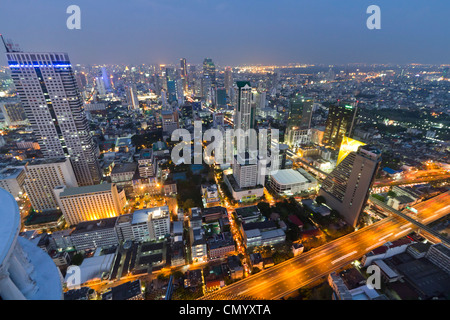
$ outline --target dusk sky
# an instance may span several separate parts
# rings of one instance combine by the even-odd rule
[[[188,63],[200,63],[206,57],[211,57],[217,65],[260,64],[280,64],[294,62],[335,64],[354,63],[429,63],[433,64],[450,63],[450,18],[450,1],[446,0],[348,0],[344,1],[328,0],[134,0],[127,1],[106,0],[0,0],[0,33],[18,43],[23,51],[60,51],[69,53],[72,63],[92,64],[113,63],[137,64],[142,63],[177,63],[181,57],[187,58]],[[73,3],[81,8],[81,30],[69,30],[66,26],[67,15],[66,8]],[[381,30],[370,30],[366,28],[367,7],[374,4],[381,8]],[[3,46],[0,65],[6,65]]]

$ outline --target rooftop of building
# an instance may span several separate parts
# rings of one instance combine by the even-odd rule
[[[412,244],[408,247],[409,250],[413,250],[418,253],[426,253],[431,246],[431,243],[427,242],[428,243],[417,242]]]
[[[79,234],[83,233],[96,231],[104,229],[114,228],[115,225],[117,220],[117,216],[112,218],[100,219],[101,220],[86,221],[78,223],[72,232],[71,235]]]
[[[425,258],[421,258],[419,259],[415,259],[395,265],[395,268],[406,277],[409,282],[425,296],[425,299],[442,295],[448,298],[450,294],[450,275]]]
[[[235,211],[237,215],[243,217],[243,218],[255,216],[259,216],[260,215],[260,211],[258,207],[255,205],[251,206],[249,206],[237,208],[236,207]]]
[[[433,245],[433,249],[436,249],[446,256],[450,258],[450,249],[441,243],[440,243]]]
[[[257,222],[252,222],[243,224],[243,228],[245,231],[255,229],[259,229],[263,230],[274,229],[277,227],[276,224],[276,222],[272,220],[265,220],[267,221]]]
[[[103,183],[101,184],[78,187],[66,187],[64,191],[60,194],[60,197],[68,197],[72,196],[90,194],[102,192],[106,192],[111,191],[114,184],[108,183]],[[54,189],[60,189],[63,187],[59,186]]]
[[[220,213],[226,214],[227,213],[227,209],[225,207],[219,206],[213,206],[215,207],[204,208],[202,211],[202,212],[204,216]]]
[[[281,237],[285,236],[285,234],[283,230],[281,229],[273,229],[275,230],[270,230],[261,232],[262,241],[263,240],[270,239],[274,238]]]
[[[78,289],[69,290],[64,293],[64,300],[81,300],[88,299],[88,295],[94,290],[88,287],[82,287]]]
[[[248,81],[236,81],[236,84],[238,88],[242,88],[246,86],[246,85],[250,87],[251,87],[251,83]]]
[[[247,239],[258,237],[261,237],[261,231],[258,229],[248,229],[250,230],[245,230],[245,232]]]
[[[136,171],[137,165],[137,164],[133,162],[131,163],[124,163],[115,165],[111,172],[111,175],[116,174],[118,174],[132,172],[134,173]]]
[[[344,282],[347,288],[350,290],[358,287],[366,282],[366,279],[357,269],[353,268],[349,268],[339,273],[339,275]]]
[[[28,167],[33,166],[43,165],[50,164],[63,163],[70,160],[65,158],[53,159],[46,159],[40,158],[42,159],[33,159],[28,162]]]
[[[234,241],[230,233],[226,232],[223,233],[215,236],[207,240],[208,245],[210,250],[228,246],[230,246],[234,245]]]
[[[310,182],[309,181],[306,177],[304,177],[299,171],[292,169],[281,169],[276,172],[276,173],[271,175],[271,178],[275,180],[278,184],[283,185],[287,185]]]
[[[126,214],[119,216],[117,219],[116,225],[117,224],[119,224],[131,222],[133,218],[133,214]]]
[[[9,179],[14,179],[18,177],[19,175],[23,170],[23,168],[6,168],[2,170],[0,170],[0,180]]]
[[[168,206],[164,206],[160,207],[157,207],[138,210],[133,213],[132,225],[133,224],[143,223],[148,221],[150,216],[153,219],[163,218],[168,217],[169,211],[169,210]]]

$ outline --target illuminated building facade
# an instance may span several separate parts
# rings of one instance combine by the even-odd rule
[[[357,140],[344,136],[340,147],[337,162],[337,166],[351,151],[356,152],[360,146],[366,145],[366,144]]]
[[[7,52],[6,55],[11,72],[12,78],[22,105],[43,153],[46,159],[69,158],[79,185],[90,185],[99,183],[101,179],[99,166],[95,154],[96,147],[89,130],[88,123],[83,105],[83,100],[78,88],[69,58],[66,53],[51,53]]]
[[[57,186],[54,190],[55,196],[58,202],[60,208],[66,220],[69,225],[75,225],[81,222],[115,217],[120,215],[126,203],[125,190],[119,192],[115,184],[104,183],[99,185],[69,188],[62,186]]]
[[[325,127],[322,143],[336,150],[340,147],[342,140],[344,136],[351,137],[353,134],[357,119],[358,107],[349,103],[346,104],[334,105],[329,106],[329,112]]]
[[[52,190],[56,187],[62,185],[69,187],[78,187],[77,181],[69,159],[64,158],[62,159],[41,159],[32,161],[25,166],[25,174],[24,189],[27,194],[33,208],[39,212],[50,210],[56,210],[59,206]]]
[[[360,213],[363,211],[365,205],[376,174],[381,162],[381,154],[379,150],[371,146],[360,146],[356,152],[350,152],[347,156],[325,179],[322,184],[319,194],[325,198],[327,206],[338,211],[348,224],[354,227],[357,225]]]

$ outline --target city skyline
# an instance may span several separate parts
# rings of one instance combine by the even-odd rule
[[[247,0],[133,0],[122,5],[116,0],[88,2],[51,1],[36,6],[31,0],[4,0],[0,6],[0,45],[6,52],[0,55],[0,267],[0,300],[178,300],[165,313],[179,315],[281,314],[287,312],[285,305],[276,311],[271,300],[450,300],[450,60],[448,39],[450,3],[432,7],[424,0],[362,1]],[[224,308],[189,305],[186,300],[223,300]],[[233,304],[232,300],[267,300],[262,304]]]
[[[166,2],[154,1],[150,2],[134,1],[125,7],[112,3],[89,3],[83,0],[77,3],[81,10],[81,30],[69,30],[66,26],[67,15],[66,10],[71,3],[64,1],[50,7],[36,7],[29,16],[26,9],[30,4],[26,1],[17,2],[5,1],[0,6],[0,32],[20,45],[24,51],[59,51],[68,52],[75,64],[161,64],[178,61],[180,57],[185,57],[188,62],[201,64],[205,56],[212,57],[217,65],[235,65],[252,63],[267,64],[284,64],[294,62],[313,64],[381,63],[404,64],[412,63],[433,64],[449,63],[450,46],[443,41],[450,26],[445,13],[450,4],[440,1],[440,6],[431,6],[419,1],[401,1],[394,4],[381,0],[376,3],[381,9],[381,30],[370,30],[365,26],[369,15],[365,10],[373,3],[352,1],[337,4],[327,0],[323,0],[313,4],[302,1],[284,1],[276,5],[271,1],[248,1],[240,5],[238,11],[230,0],[211,3],[203,1],[183,2],[174,0]],[[27,19],[27,24],[19,24],[14,18],[19,15]],[[6,66],[6,60],[1,56],[0,65]]]

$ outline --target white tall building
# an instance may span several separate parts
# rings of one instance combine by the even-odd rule
[[[6,168],[0,171],[0,188],[4,189],[10,193],[16,198],[21,195],[23,191],[23,187],[25,179],[25,173],[24,168],[18,167],[16,168]]]
[[[66,220],[69,225],[75,225],[84,221],[89,221],[115,217],[121,214],[126,201],[125,195],[125,191],[118,192],[116,184],[103,183],[98,185],[78,187],[74,187],[58,186],[54,189],[54,193],[60,208]]]
[[[127,87],[126,95],[127,99],[127,103],[131,109],[139,109],[139,103],[137,94],[137,90],[135,85],[131,85]]]
[[[20,214],[18,206],[13,196],[4,190],[0,189],[0,259],[0,298],[3,300],[62,300],[63,297],[61,276],[59,271],[49,255],[30,241],[24,238],[19,236],[20,224]]]
[[[70,187],[77,187],[78,185],[71,165],[69,159],[50,159],[46,160],[40,159],[28,163],[25,167],[25,177],[24,188],[30,200],[32,207],[37,211],[54,210],[59,207],[57,200],[53,192],[53,189],[58,186],[63,185]]]
[[[70,159],[79,185],[90,185],[99,183],[101,178],[100,170],[95,154],[96,148],[91,136],[83,105],[83,100],[77,85],[69,58],[66,53],[52,53],[12,52],[8,49],[6,55],[16,89],[27,117],[37,138],[45,158],[52,159],[66,157]]]
[[[107,92],[106,91],[105,83],[103,77],[96,77],[96,80],[97,92],[99,96],[105,96]]]

